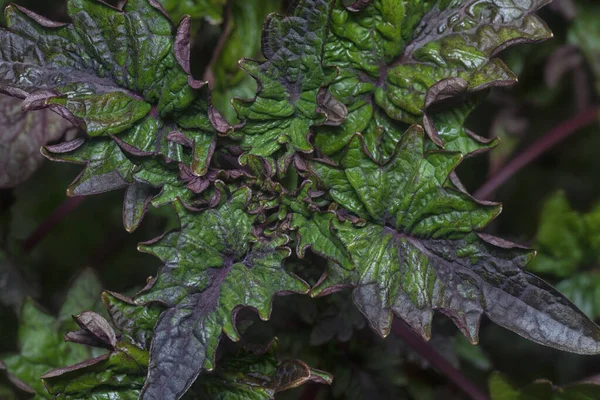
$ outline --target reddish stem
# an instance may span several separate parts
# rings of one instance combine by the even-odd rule
[[[205,81],[209,82],[209,86],[212,90],[214,87],[214,75],[213,70],[215,62],[216,63],[224,49],[228,39],[233,29],[231,21],[232,15],[232,11],[231,10],[232,6],[231,1],[228,1],[226,10],[225,15],[226,20],[224,25],[225,25],[224,31],[221,35],[214,50],[210,61],[205,71],[203,78]]]
[[[395,318],[392,327],[392,331],[408,345],[418,354],[425,359],[459,389],[469,396],[473,400],[489,400],[488,396],[449,362],[436,351],[424,340],[412,331],[412,329],[401,320]]]
[[[521,169],[536,159],[548,150],[582,128],[598,120],[600,116],[600,107],[595,105],[579,113],[558,125],[532,144],[503,167],[494,175],[481,187],[474,193],[474,197],[482,200],[489,199],[493,193]]]
[[[29,252],[51,232],[55,227],[59,223],[82,203],[86,197],[82,196],[78,196],[76,197],[69,197],[52,212],[35,230],[25,241],[23,245],[24,252]]]

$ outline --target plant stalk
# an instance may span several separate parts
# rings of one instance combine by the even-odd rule
[[[85,200],[85,196],[78,196],[74,197],[69,197],[52,212],[34,231],[24,242],[23,246],[24,252],[30,252],[68,215],[74,210]]]
[[[436,369],[448,379],[456,387],[465,393],[473,400],[489,400],[489,397],[483,392],[471,381],[436,351],[424,340],[412,331],[410,327],[405,323],[395,317],[392,326],[392,331],[408,345],[418,354],[425,359]]]
[[[600,106],[594,105],[575,115],[552,129],[541,138],[533,143],[504,166],[495,174],[481,187],[474,193],[474,197],[481,200],[486,200],[490,198],[494,192],[524,167],[536,159],[544,153],[571,135],[600,118]]]

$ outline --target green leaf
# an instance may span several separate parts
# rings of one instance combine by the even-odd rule
[[[30,398],[36,391],[10,373],[6,371],[6,366],[0,359],[0,395],[2,399],[11,400]]]
[[[539,249],[539,254],[535,261],[528,268],[535,273],[546,274],[561,278],[572,276],[579,268],[591,266],[600,259],[600,206],[596,206],[592,211],[584,215],[572,209],[566,196],[563,192],[558,192],[546,201],[543,207],[535,240],[535,247]]]
[[[284,235],[271,238],[255,237],[253,233],[253,224],[257,216],[248,214],[245,208],[251,197],[250,189],[242,188],[232,193],[218,208],[196,213],[185,209],[181,203],[175,203],[181,222],[181,230],[169,233],[158,239],[142,245],[141,249],[159,257],[165,264],[151,288],[136,299],[139,303],[156,302],[164,305],[168,308],[162,313],[155,329],[152,343],[148,378],[141,399],[168,398],[180,398],[192,384],[203,369],[210,370],[215,368],[214,359],[217,346],[222,332],[233,340],[239,340],[239,335],[235,327],[235,316],[238,309],[244,306],[254,308],[263,320],[270,317],[272,297],[281,292],[307,293],[308,288],[305,282],[287,272],[283,267],[283,260],[291,254],[289,248],[283,247],[289,241]]]
[[[19,330],[20,354],[9,355],[2,358],[8,371],[35,390],[36,395],[41,399],[52,399],[44,387],[40,378],[44,373],[51,369],[79,362],[89,358],[94,354],[90,349],[65,342],[63,337],[68,331],[77,328],[69,314],[73,312],[75,308],[85,307],[89,309],[97,309],[100,293],[100,286],[95,275],[87,269],[76,280],[67,294],[67,298],[57,318],[45,313],[30,299],[26,300],[23,306],[20,317],[21,323]]]
[[[522,389],[517,388],[503,375],[499,373],[494,373],[489,380],[491,400],[536,400],[540,399],[555,400],[592,400],[597,399],[600,395],[600,386],[595,382],[583,382],[567,385],[563,387],[558,387],[546,380],[538,380]]]
[[[72,365],[50,371],[42,377],[49,392],[54,395],[53,399],[62,400],[77,400],[81,399],[102,400],[136,400],[144,381],[148,364],[148,352],[126,343],[118,343],[113,351],[107,354]]]
[[[188,75],[176,58],[171,22],[154,6],[146,0],[129,1],[122,12],[102,2],[87,0],[70,0],[68,6],[72,24],[54,23],[18,6],[9,6],[6,11],[8,29],[1,32],[2,42],[12,42],[11,50],[2,48],[0,67],[3,72],[0,84],[5,92],[26,99],[26,108],[48,107],[58,109],[67,117],[87,130],[91,136],[120,133],[138,124],[156,106],[156,114],[163,116],[185,109],[198,96],[188,83]]]
[[[323,58],[324,65],[340,67],[340,72],[330,90],[332,94],[348,108],[349,114],[341,129],[328,129],[317,133],[316,144],[328,154],[342,149],[355,131],[390,140],[394,144],[399,139],[392,132],[386,133],[393,121],[423,124],[436,145],[465,154],[494,145],[472,137],[459,125],[447,120],[448,116],[428,112],[429,107],[443,100],[467,93],[477,92],[492,86],[504,86],[515,82],[516,78],[496,56],[504,48],[519,43],[539,41],[551,37],[551,33],[542,21],[532,13],[549,0],[455,1],[413,1],[375,0],[361,1],[345,8],[343,0],[337,0],[331,18],[331,33],[328,37]],[[461,113],[468,115],[468,106]]]
[[[76,325],[73,323],[72,316],[79,314],[82,310],[93,311],[98,311],[102,310],[102,305],[100,295],[102,291],[102,286],[93,270],[89,269],[85,269],[79,275],[67,293],[63,304],[59,313],[58,320],[62,327],[62,330],[75,329]]]
[[[148,0],[130,0],[121,11],[103,2],[88,0],[69,0],[68,12],[72,20],[71,24],[55,23],[17,6],[9,6],[6,12],[8,30],[0,30],[0,41],[13,44],[0,50],[0,91],[24,99],[23,110],[50,108],[87,132],[87,137],[44,148],[44,154],[51,159],[82,164],[87,167],[69,188],[69,195],[88,195],[117,189],[133,184],[135,170],[144,169],[145,157],[159,158],[164,163],[185,163],[197,177],[204,175],[213,152],[215,131],[209,120],[209,114],[218,119],[215,111],[209,111],[207,88],[190,76],[189,45],[190,18],[184,19],[176,31],[161,7],[156,2]],[[147,199],[141,195],[134,206],[139,214],[129,222],[126,209],[125,225],[130,231],[138,225]],[[174,132],[187,138],[185,144],[171,139]],[[164,167],[163,177],[170,175],[169,167]]]
[[[188,15],[195,19],[206,18],[211,24],[220,24],[223,19],[223,10],[227,0],[159,0],[165,10],[174,21],[179,21],[186,15]]]
[[[597,16],[600,11],[600,7],[593,2],[577,2],[577,16],[573,20],[572,24],[568,32],[568,42],[579,47],[587,61],[595,77],[596,85],[596,91],[600,94],[600,23]]]
[[[291,151],[312,152],[313,148],[309,140],[310,128],[317,124],[338,125],[344,120],[346,108],[330,96],[325,89],[335,76],[336,68],[324,68],[321,63],[323,50],[328,30],[331,0],[299,1],[286,18],[273,13],[267,18],[263,32],[262,51],[267,60],[262,63],[248,59],[240,60],[240,66],[258,82],[258,92],[252,101],[233,99],[233,105],[244,125],[241,131],[243,138],[242,146],[248,153],[263,156],[270,156],[286,144]]]
[[[71,125],[66,121],[50,111],[36,111],[22,112],[19,100],[0,94],[0,188],[8,188],[16,186],[24,182],[41,166],[44,159],[40,153],[40,147],[48,143],[59,139]]]
[[[187,203],[191,202],[193,194],[186,186],[184,181],[180,180],[178,168],[171,163],[166,165],[159,160],[149,160],[144,163],[144,166],[134,173],[134,177],[136,182],[158,188],[161,188],[160,193],[152,198],[149,202],[155,207],[159,207],[166,204],[171,203],[175,198]]]
[[[557,289],[568,298],[589,317],[595,320],[600,318],[600,273],[591,271],[577,274],[561,281],[556,285]]]
[[[391,159],[384,162],[364,152],[360,135],[354,138],[341,162],[347,182],[337,191],[337,180],[327,181],[328,171],[336,167],[316,162],[311,167],[335,200],[365,220],[361,223],[334,220],[334,227],[337,235],[351,255],[355,268],[348,271],[331,262],[327,274],[313,291],[313,295],[334,291],[338,288],[353,286],[354,301],[369,321],[374,330],[385,337],[390,331],[393,314],[403,319],[416,331],[426,338],[430,338],[433,310],[439,310],[450,317],[472,343],[477,343],[480,318],[484,313],[493,321],[535,342],[578,353],[594,354],[599,351],[600,329],[556,290],[523,269],[534,253],[503,240],[475,232],[484,227],[500,212],[500,206],[490,203],[479,203],[447,182],[449,175],[462,159],[459,154],[443,152],[424,152],[423,133],[421,128],[414,126],[405,133]]]
[[[231,400],[238,399],[271,400],[275,398],[275,393],[299,386],[309,381],[331,384],[331,378],[328,374],[309,367],[299,360],[278,361],[276,357],[276,346],[272,346],[263,353],[253,353],[246,350],[233,354],[225,354],[215,371],[203,374],[183,398],[188,399],[210,399]],[[56,400],[137,400],[142,388],[148,364],[148,352],[121,341],[111,353],[72,366],[56,369],[44,375],[43,379],[50,393],[56,395]]]
[[[598,274],[594,271],[585,270],[595,266],[600,259],[600,205],[596,205],[592,210],[584,214],[573,210],[564,192],[557,192],[546,201],[542,209],[539,225],[534,244],[539,250],[539,254],[527,269],[537,273],[563,279],[557,284],[557,288],[579,307],[587,315],[593,319],[600,317],[600,282]]]

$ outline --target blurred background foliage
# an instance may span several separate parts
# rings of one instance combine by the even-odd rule
[[[502,140],[494,151],[466,160],[456,171],[471,192],[502,171],[516,155],[534,151],[554,127],[575,127],[580,116],[595,110],[595,119],[578,127],[566,138],[517,171],[506,183],[493,189],[486,197],[504,203],[504,213],[488,228],[489,232],[538,249],[538,256],[529,268],[555,285],[593,319],[600,319],[600,30],[600,2],[592,0],[557,0],[540,13],[555,34],[553,39],[541,44],[520,46],[503,52],[502,58],[519,77],[519,84],[507,89],[494,90],[468,121],[468,127],[481,136],[498,137]],[[26,183],[0,190],[0,358],[5,364],[32,363],[39,365],[40,372],[91,356],[63,351],[62,334],[73,328],[69,316],[83,309],[96,309],[89,296],[102,289],[133,294],[159,267],[156,259],[136,251],[136,245],[178,225],[170,212],[153,210],[134,234],[125,233],[121,218],[122,194],[108,193],[80,201],[66,200],[65,189],[78,173],[78,167],[45,161]],[[423,400],[468,398],[451,380],[442,375],[393,333],[384,341],[371,332],[346,292],[320,299],[292,295],[276,299],[273,320],[265,323],[249,311],[239,314],[240,329],[249,340],[264,342],[277,335],[281,354],[335,374],[333,386],[310,385],[280,394],[281,399],[408,399]],[[483,322],[479,347],[472,347],[444,316],[437,315],[431,347],[495,400],[530,399],[600,399],[600,358],[572,355],[537,345],[494,325]],[[261,23],[269,13],[285,11],[289,2],[277,0],[160,0],[176,24],[185,13],[193,17],[192,68],[195,76],[210,81],[214,104],[232,124],[237,120],[229,102],[234,97],[251,98],[257,83],[237,67],[241,57],[260,58]],[[15,2],[54,20],[67,20],[65,0],[21,0]],[[11,386],[0,362],[0,399],[30,397]],[[39,227],[58,216],[51,233],[39,236]],[[28,348],[30,359],[12,356],[19,349]]]

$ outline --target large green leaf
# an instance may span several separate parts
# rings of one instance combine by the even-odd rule
[[[253,224],[257,216],[248,214],[245,208],[251,197],[251,191],[244,187],[232,193],[219,207],[199,213],[189,211],[180,203],[175,203],[181,222],[181,230],[169,233],[159,239],[142,245],[141,249],[157,256],[165,263],[149,290],[136,298],[139,303],[156,302],[168,307],[160,316],[152,342],[148,378],[141,399],[180,398],[192,384],[203,369],[210,370],[215,368],[215,354],[222,332],[235,341],[239,336],[235,326],[235,316],[240,307],[246,306],[255,309],[263,320],[269,319],[273,295],[283,292],[307,293],[307,284],[283,269],[283,260],[291,254],[289,248],[283,247],[289,241],[285,236],[257,237],[253,235]]]
[[[240,118],[244,123],[241,132],[244,136],[242,145],[251,155],[271,156],[285,143],[291,151],[312,152],[313,148],[309,140],[311,126],[319,124],[328,124],[339,125],[345,116],[346,108],[327,93],[326,86],[331,83],[336,74],[336,68],[324,68],[322,64],[322,54],[328,30],[331,5],[331,0],[299,1],[287,17],[271,13],[265,24],[262,40],[262,51],[267,60],[262,63],[244,58],[240,63],[241,67],[257,80],[259,91],[253,100],[234,99],[233,104]]]
[[[323,58],[324,64],[338,67],[340,72],[330,90],[333,95],[347,106],[349,114],[341,129],[329,129],[318,132],[316,144],[329,154],[341,149],[356,131],[396,142],[398,138],[388,126],[394,121],[424,124],[428,133],[437,144],[465,154],[487,147],[488,143],[470,135],[455,116],[443,113],[438,116],[428,112],[428,108],[438,102],[462,94],[480,91],[492,86],[504,86],[515,82],[516,78],[496,56],[504,48],[519,43],[543,40],[551,36],[544,23],[532,14],[549,0],[519,0],[479,1],[445,0],[431,1],[413,0],[409,1],[379,0],[358,1],[345,8],[343,0],[337,0],[332,13],[331,24]],[[472,107],[461,106],[459,113],[467,116]],[[455,132],[459,132],[460,140],[455,137]]]
[[[570,302],[550,286],[523,270],[534,253],[503,240],[475,232],[487,225],[500,211],[500,206],[490,203],[479,203],[453,186],[447,178],[461,160],[460,154],[443,152],[424,152],[423,130],[416,125],[405,133],[391,159],[384,161],[366,153],[360,136],[354,137],[341,161],[342,168],[315,162],[311,168],[336,202],[362,219],[356,222],[333,220],[334,231],[352,257],[354,267],[350,269],[331,263],[327,274],[313,291],[314,296],[348,286],[354,287],[353,298],[376,331],[385,336],[390,332],[393,313],[403,319],[415,330],[426,338],[430,338],[433,310],[440,310],[451,318],[471,342],[477,342],[480,318],[484,313],[494,322],[536,342],[579,353],[597,353],[600,349],[600,329]],[[329,177],[344,173],[346,181]]]
[[[214,129],[209,120],[208,95],[204,83],[194,80],[189,73],[189,18],[184,19],[176,30],[158,3],[147,0],[129,0],[122,10],[96,0],[69,0],[68,9],[72,24],[55,23],[17,6],[9,6],[6,11],[8,30],[0,30],[0,41],[12,44],[0,50],[0,91],[24,99],[23,110],[50,108],[87,132],[86,137],[45,148],[44,155],[55,160],[85,164],[85,169],[68,190],[71,195],[85,195],[103,192],[127,186],[133,182],[135,170],[144,169],[145,157],[158,158],[163,164],[184,162],[197,177],[204,175],[213,150]],[[147,200],[141,196],[131,207],[137,208]],[[173,131],[185,138],[185,142],[173,139]],[[127,227],[132,231],[139,221],[133,220]],[[166,166],[162,176],[171,176],[170,169]]]
[[[10,49],[3,46],[0,63],[2,78],[0,86],[4,92],[25,99],[27,108],[51,107],[59,110],[72,121],[85,128],[90,136],[117,134],[137,125],[155,108],[152,114],[163,116],[185,109],[198,95],[188,83],[188,75],[177,59],[172,24],[156,7],[146,0],[130,0],[122,11],[101,2],[88,0],[70,0],[68,6],[73,22],[69,24],[55,23],[17,6],[9,6],[6,11],[8,29],[1,32],[2,41],[11,43]]]

